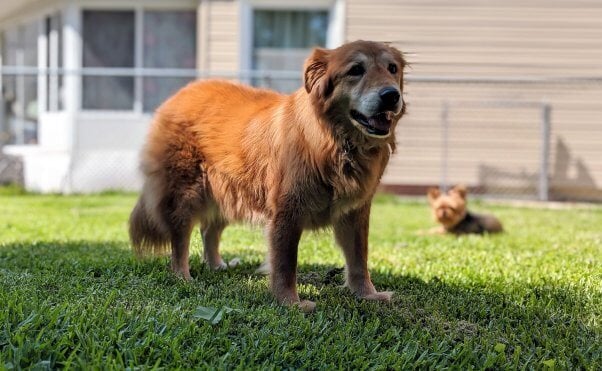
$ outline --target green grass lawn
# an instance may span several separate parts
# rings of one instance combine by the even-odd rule
[[[116,194],[71,197],[27,195],[12,191],[0,192],[0,369],[28,367],[122,368],[135,366],[166,368],[343,368],[347,369],[454,368],[547,368],[599,370],[602,366],[601,312],[602,308],[602,208],[554,210],[473,204],[475,210],[489,209],[501,218],[508,232],[502,235],[481,237],[419,236],[415,231],[433,226],[426,204],[380,196],[372,210],[370,264],[376,288],[396,291],[392,304],[359,301],[341,287],[343,259],[329,232],[304,234],[300,248],[300,296],[317,301],[317,312],[309,314],[276,305],[267,290],[267,278],[253,274],[267,250],[261,230],[240,226],[228,227],[223,236],[222,253],[228,259],[241,256],[243,264],[230,272],[210,272],[200,261],[201,242],[197,231],[193,237],[192,284],[173,277],[167,270],[167,258],[137,261],[129,249],[126,222],[136,196]],[[200,307],[234,308],[214,324],[198,317]]]

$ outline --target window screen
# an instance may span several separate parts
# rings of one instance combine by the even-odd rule
[[[313,46],[326,46],[326,38],[328,26],[328,11],[254,10],[253,40],[253,69],[264,71],[300,71],[306,58]],[[291,79],[255,79],[253,84],[273,88],[284,92],[288,92],[298,89],[301,85],[300,77]]]
[[[106,68],[117,67],[134,67],[135,53],[135,17],[133,11],[91,11],[83,11],[83,67],[102,67]],[[134,78],[119,76],[83,76],[83,109],[132,110],[134,101]]]
[[[192,11],[145,11],[144,16],[143,48],[144,58],[144,68],[177,68],[192,69],[196,68],[196,13]],[[191,78],[167,77],[145,77],[143,87],[143,110],[152,111],[170,95],[193,79]]]

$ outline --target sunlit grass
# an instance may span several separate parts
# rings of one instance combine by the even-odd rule
[[[127,217],[135,201],[134,195],[62,196],[27,195],[13,190],[0,192],[0,368],[37,367],[122,368],[130,366],[242,368],[305,368],[394,369],[416,367],[488,368],[543,367],[598,369],[602,368],[600,326],[602,307],[602,208],[562,210],[530,209],[479,204],[475,209],[492,211],[502,220],[508,233],[497,236],[420,236],[415,232],[433,226],[426,204],[379,196],[372,211],[370,265],[375,286],[397,292],[391,305],[359,301],[341,288],[343,260],[329,232],[305,234],[300,247],[300,296],[318,302],[317,312],[307,315],[275,304],[268,293],[266,277],[252,274],[266,252],[262,230],[240,226],[226,228],[221,249],[225,258],[242,257],[243,265],[229,272],[212,273],[203,266],[198,255],[202,248],[197,230],[193,239],[192,273],[196,280],[188,285],[169,274],[166,258],[138,261],[132,257],[127,239]],[[196,318],[193,313],[199,307],[236,308],[215,325]]]

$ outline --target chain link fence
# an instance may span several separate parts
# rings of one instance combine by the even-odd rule
[[[400,123],[398,130],[398,153],[384,179],[389,189],[402,193],[423,194],[427,186],[437,185],[444,188],[460,183],[465,184],[474,196],[536,200],[580,201],[602,201],[602,107],[599,103],[602,98],[602,79],[597,77],[547,78],[457,78],[409,76],[406,86],[406,98],[409,103],[408,114]]]
[[[551,116],[551,105],[545,102],[511,101],[446,101],[441,104],[441,171],[440,188],[447,189],[454,183],[470,183],[473,194],[518,198],[536,198],[544,202],[550,199],[549,172]],[[471,124],[470,116],[477,112],[481,117],[499,115],[504,117],[505,124],[499,126],[494,122],[485,122],[476,126]],[[472,137],[466,139],[467,134]],[[480,135],[474,131],[479,130]],[[478,142],[474,143],[477,136]]]
[[[602,201],[602,104],[602,78],[584,78],[549,79],[541,78],[470,78],[424,77],[409,75],[406,79],[404,98],[408,105],[408,114],[400,122],[397,130],[398,148],[383,179],[384,187],[399,193],[423,194],[428,186],[448,187],[459,183],[466,184],[473,194],[488,197],[542,200]],[[48,189],[64,192],[94,192],[112,189],[137,190],[141,185],[141,177],[138,171],[138,153],[153,115],[140,104],[124,111],[83,110],[62,114],[60,109],[49,113],[48,105],[39,103],[41,99],[49,99],[39,86],[40,82],[60,81],[68,77],[97,76],[127,76],[136,80],[136,86],[144,86],[144,78],[178,79],[182,82],[213,77],[236,80],[264,87],[302,86],[300,72],[269,72],[251,71],[232,73],[209,73],[194,70],[136,69],[84,69],[76,71],[30,67],[2,66],[0,70],[2,93],[0,100],[0,142],[6,154],[23,154],[24,176],[15,176],[9,166],[0,166],[0,182],[24,181],[38,188],[42,178],[50,178],[54,170],[65,173]],[[165,97],[153,97],[153,101],[160,102]],[[60,94],[63,84],[53,89]]]

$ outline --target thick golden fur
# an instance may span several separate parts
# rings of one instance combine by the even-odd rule
[[[397,111],[390,113],[390,135],[382,138],[370,137],[353,125],[349,116],[350,104],[357,101],[364,104],[375,90],[383,86],[394,86],[402,93],[404,61],[400,52],[384,44],[357,40],[334,50],[316,49],[305,63],[304,87],[289,96],[225,81],[206,81],[190,83],[159,107],[142,154],[142,170],[145,176],[143,191],[130,219],[130,235],[135,251],[140,254],[171,251],[172,270],[189,280],[188,247],[192,228],[200,221],[206,262],[214,269],[226,267],[219,254],[218,248],[221,232],[229,222],[246,221],[263,223],[267,226],[271,272],[270,283],[272,291],[279,302],[300,305],[310,311],[315,305],[308,301],[300,302],[296,289],[297,247],[302,231],[332,225],[338,244],[342,247],[347,263],[347,284],[354,293],[368,299],[389,300],[391,293],[378,293],[371,282],[367,267],[368,221],[371,201],[395,143],[395,125],[403,113],[403,101],[396,106]],[[360,78],[346,72],[359,59],[366,71]]]

